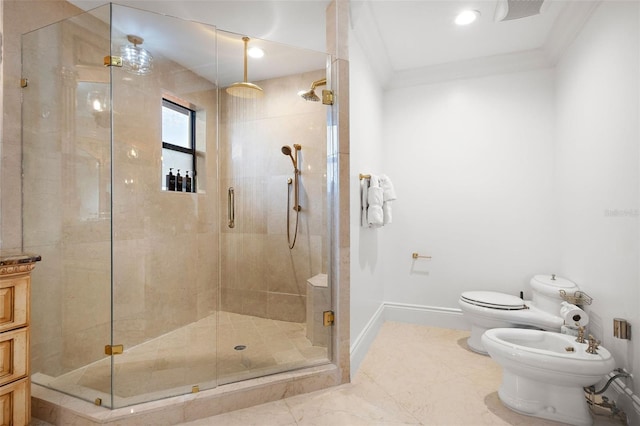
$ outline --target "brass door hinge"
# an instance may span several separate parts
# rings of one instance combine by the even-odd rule
[[[102,399],[98,397],[98,398],[95,399],[94,402],[95,405],[100,406],[102,405]]]
[[[334,95],[333,91],[329,90],[323,90],[322,93],[322,103],[325,105],[333,105],[334,103]]]
[[[104,65],[105,67],[110,66],[122,67],[123,66],[123,62],[122,57],[114,56],[105,56],[104,59]]]
[[[22,88],[26,88],[28,85],[28,79],[26,78],[21,78],[20,83],[20,87]]]
[[[326,326],[330,326],[334,324],[335,320],[335,316],[333,311],[324,311],[323,314],[323,325]]]
[[[123,353],[123,345],[105,345],[105,354],[108,355],[118,355]]]

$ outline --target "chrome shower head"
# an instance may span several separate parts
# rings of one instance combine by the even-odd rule
[[[313,82],[310,89],[307,91],[301,91],[297,94],[303,98],[303,99],[309,101],[318,102],[322,99],[316,95],[315,91],[316,87],[328,84],[326,78],[324,78]]]

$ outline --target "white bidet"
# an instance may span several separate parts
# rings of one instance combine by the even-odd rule
[[[583,388],[598,383],[606,374],[614,369],[615,362],[611,354],[605,348],[599,347],[596,354],[587,353],[588,343],[577,343],[575,336],[538,330],[509,328],[495,328],[485,332],[482,337],[482,344],[489,354],[503,369],[503,380],[498,393],[501,400],[507,407],[522,414],[568,423],[574,425],[592,425],[592,419],[587,405]]]

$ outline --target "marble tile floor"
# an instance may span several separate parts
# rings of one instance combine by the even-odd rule
[[[471,352],[466,345],[467,332],[401,323],[387,322],[382,327],[360,368],[351,383],[183,424],[182,426],[251,426],[291,426],[428,425],[498,425],[549,426],[562,424],[515,413],[501,404],[497,392],[501,379],[501,368],[489,357]],[[596,426],[623,424],[597,415],[593,420]]]
[[[114,401],[118,407],[190,392],[193,385],[199,385],[201,390],[210,387],[217,380],[219,385],[327,362],[327,347],[313,346],[306,336],[306,324],[274,320],[226,312],[220,312],[164,335],[128,349],[121,355],[115,356]],[[108,407],[110,402],[111,371],[110,358],[106,358],[58,377],[52,377],[37,373],[32,376],[33,382],[91,401],[99,396]],[[246,347],[242,350],[236,350],[239,345]]]

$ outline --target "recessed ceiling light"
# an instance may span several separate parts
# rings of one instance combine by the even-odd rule
[[[253,47],[248,50],[248,55],[253,58],[260,58],[264,56],[264,51],[261,49],[257,47]]]
[[[466,25],[470,24],[476,20],[479,16],[480,15],[479,11],[475,10],[466,10],[461,12],[457,15],[455,19],[455,23],[458,25]]]

